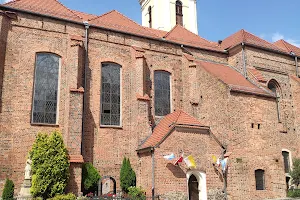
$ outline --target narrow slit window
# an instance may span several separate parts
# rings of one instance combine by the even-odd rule
[[[171,108],[170,93],[170,73],[163,71],[155,71],[154,74],[154,78],[155,98],[155,115],[158,116],[164,116],[170,113]]]
[[[121,66],[117,64],[111,63],[102,63],[101,88],[101,125],[115,126],[119,126],[121,125],[120,120],[120,74]]]
[[[35,76],[34,85],[33,108],[32,115],[32,123],[43,124],[57,124],[57,113],[58,97],[59,79],[59,75],[60,57],[54,54],[48,53],[37,53],[36,57]]]
[[[148,9],[149,17],[149,27],[152,28],[152,8],[150,5]]]
[[[279,123],[281,121],[280,112],[280,107],[279,103],[281,102],[279,102],[280,98],[280,87],[277,81],[272,79],[268,84],[268,88],[275,94],[276,98],[276,103],[277,115]]]
[[[178,24],[182,26],[183,26],[183,17],[182,6],[182,2],[178,0],[177,2],[176,0],[176,24]]]
[[[256,186],[256,190],[265,190],[265,171],[260,169],[256,170],[255,169],[255,174]]]
[[[290,157],[289,152],[285,151],[282,151],[282,154],[284,162],[284,169],[285,173],[289,173],[290,171]]]

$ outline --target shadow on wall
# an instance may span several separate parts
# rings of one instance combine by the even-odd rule
[[[170,163],[168,163],[166,167],[171,171],[176,178],[186,178],[186,175],[184,171],[178,166],[174,165]]]
[[[11,30],[11,18],[7,16],[2,12],[0,15],[2,15],[1,29],[0,36],[0,114],[2,111],[2,89],[3,85],[5,60],[6,56],[7,41],[8,31]]]

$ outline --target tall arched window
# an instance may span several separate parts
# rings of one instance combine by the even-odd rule
[[[279,104],[280,94],[280,87],[277,81],[273,79],[271,80],[270,80],[268,84],[268,88],[276,95],[276,101],[277,115],[279,123],[281,121],[280,114],[280,108]]]
[[[178,24],[182,26],[183,26],[183,17],[182,6],[182,2],[178,0],[176,2],[176,24]]]
[[[154,74],[154,78],[155,98],[155,115],[158,116],[164,116],[170,113],[171,108],[170,91],[170,73],[165,71],[155,71]]]
[[[257,169],[259,170],[255,170],[255,176],[256,186],[256,190],[265,190],[265,173],[264,173],[265,171],[261,169]]]
[[[59,75],[60,57],[54,54],[50,53],[37,53],[36,56],[35,77],[34,84],[33,107],[32,112],[32,123],[45,124],[57,124],[57,115],[58,111],[57,107],[58,101]]]
[[[148,9],[149,17],[149,27],[152,28],[152,8],[150,5]]]
[[[101,86],[102,90],[101,91],[101,125],[117,126],[121,126],[120,119],[120,74],[121,66],[117,64],[113,63],[102,63],[102,67]]]

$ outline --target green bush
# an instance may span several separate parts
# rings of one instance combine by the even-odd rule
[[[292,178],[292,183],[296,185],[298,187],[300,183],[300,159],[298,158],[299,159],[294,159],[293,162],[293,167],[291,172],[290,173],[290,174]]]
[[[132,200],[146,200],[145,191],[140,187],[129,187],[128,190],[128,194]]]
[[[130,162],[128,158],[124,157],[122,164],[122,166],[120,172],[120,185],[123,192],[128,193],[128,188],[132,186],[132,187],[136,186],[136,175],[134,171],[131,166]]]
[[[293,190],[289,190],[288,193],[288,197],[292,197],[292,198],[296,197],[300,197],[300,189],[295,189]]]
[[[4,186],[4,189],[2,195],[2,199],[5,200],[13,200],[14,192],[14,184],[12,180],[8,179],[7,178]]]
[[[84,194],[87,194],[91,192],[93,193],[96,191],[97,191],[98,186],[98,182],[101,177],[99,174],[99,173],[95,167],[90,163],[85,163],[83,164],[82,173],[82,181]]]
[[[53,197],[58,194],[63,194],[69,177],[69,165],[67,150],[63,142],[62,134],[54,130],[49,136],[43,133],[38,134],[38,135],[29,154],[32,161],[32,183],[31,192],[34,197],[43,197],[44,199]]]
[[[68,194],[56,195],[56,196],[50,199],[47,200],[76,200],[76,196],[74,194],[70,193]]]

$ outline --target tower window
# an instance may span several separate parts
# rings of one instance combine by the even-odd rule
[[[152,8],[150,5],[148,9],[149,17],[149,27],[152,28]]]
[[[289,173],[290,171],[290,159],[289,152],[285,151],[282,151],[282,154],[284,162],[284,167],[285,173]]]
[[[281,121],[280,114],[280,108],[279,104],[280,94],[280,87],[277,81],[272,79],[273,80],[270,80],[268,84],[268,88],[276,95],[276,101],[277,115],[279,123]]]
[[[101,92],[101,125],[118,126],[120,126],[120,74],[121,66],[117,64],[113,63],[103,63],[102,65]]]
[[[178,24],[182,26],[183,26],[183,17],[182,6],[182,2],[178,0],[176,2],[176,24]]]
[[[258,169],[259,170],[255,170],[255,176],[256,186],[256,190],[265,190],[265,181],[264,170]]]
[[[32,113],[32,122],[42,124],[57,124],[57,112],[58,97],[59,75],[60,57],[54,54],[48,53],[37,53],[36,58],[35,76],[34,85],[33,106]]]
[[[155,115],[158,116],[164,116],[170,113],[171,108],[170,107],[171,103],[170,102],[170,73],[163,71],[155,71],[154,74],[154,78],[155,98]]]

